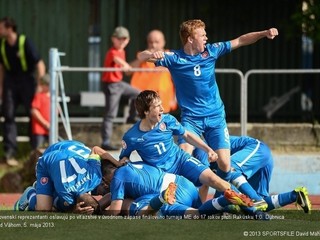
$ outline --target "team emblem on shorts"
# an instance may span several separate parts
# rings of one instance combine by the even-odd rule
[[[68,202],[64,201],[63,205],[67,207],[69,206]]]
[[[159,127],[160,130],[162,131],[166,130],[166,124],[163,122],[162,122]]]
[[[47,177],[43,177],[40,179],[40,183],[43,185],[47,184],[48,182],[48,178]]]
[[[127,147],[126,143],[123,139],[121,142],[122,146],[122,149],[126,149]]]

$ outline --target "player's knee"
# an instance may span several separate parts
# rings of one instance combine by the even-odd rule
[[[195,148],[191,145],[187,143],[183,143],[179,145],[181,149],[182,149],[190,154],[192,154],[192,153],[194,149]]]
[[[224,160],[218,159],[218,166],[221,171],[225,172],[229,172],[231,170],[231,166],[230,161],[226,160]]]
[[[40,205],[37,204],[35,207],[35,211],[43,211],[47,212],[52,211],[52,207],[51,207]]]

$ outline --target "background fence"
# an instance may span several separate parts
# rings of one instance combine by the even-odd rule
[[[228,40],[247,32],[274,27],[278,28],[280,35],[272,41],[265,39],[253,45],[239,49],[230,54],[223,57],[217,62],[217,68],[231,68],[246,72],[251,69],[298,69],[303,67],[302,39],[299,31],[294,34],[290,31],[293,24],[291,16],[297,9],[301,9],[301,0],[280,0],[258,1],[244,0],[240,1],[228,0],[221,1],[217,0],[163,0],[159,1],[145,0],[14,0],[8,1],[0,0],[0,17],[8,15],[14,17],[18,25],[18,30],[32,38],[48,66],[49,48],[57,48],[67,55],[61,59],[61,65],[87,67],[101,67],[106,50],[110,47],[110,36],[114,28],[118,25],[124,25],[130,30],[131,40],[127,48],[127,57],[129,61],[135,58],[137,51],[142,50],[146,47],[145,37],[150,30],[156,28],[163,30],[167,41],[167,48],[180,48],[180,42],[178,32],[179,24],[185,20],[193,18],[203,19],[207,26],[206,30],[210,42]],[[289,102],[275,113],[271,119],[267,118],[264,108],[273,97],[279,97],[298,86],[313,98],[314,106],[314,117],[319,119],[320,113],[320,98],[319,94],[320,84],[318,77],[306,74],[297,76],[279,75],[264,75],[254,76],[249,86],[248,98],[252,100],[248,105],[248,121],[253,122],[297,122],[304,121],[300,101],[300,92],[295,93]],[[227,118],[228,122],[238,122],[240,117],[239,83],[235,80],[236,76],[232,75],[217,74],[217,79],[222,98],[226,106]],[[94,74],[83,72],[64,74],[66,94],[74,97],[81,91],[99,90],[99,74]],[[101,107],[84,109],[75,104],[70,107],[70,116],[101,116],[102,111]],[[319,44],[315,43],[312,58],[313,68],[319,68],[320,64]]]

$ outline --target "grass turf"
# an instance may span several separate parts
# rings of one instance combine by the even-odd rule
[[[185,240],[192,239],[257,239],[261,238],[270,239],[292,239],[292,237],[320,238],[320,211],[313,211],[311,215],[295,210],[277,210],[270,213],[272,219],[269,221],[245,220],[231,216],[226,219],[219,217],[213,220],[189,220],[167,219],[126,219],[122,218],[116,219],[112,219],[106,216],[93,216],[69,214],[52,213],[0,211],[0,235],[5,237],[6,240],[15,239],[44,239],[48,240],[55,239],[111,239],[137,239],[142,240],[147,239],[160,240],[181,239]]]

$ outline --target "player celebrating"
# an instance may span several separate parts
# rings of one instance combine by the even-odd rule
[[[44,211],[52,211],[53,207],[58,211],[68,211],[73,210],[77,202],[78,197],[95,189],[103,181],[101,170],[101,159],[107,160],[112,162],[117,166],[121,166],[124,162],[115,160],[109,153],[97,146],[91,149],[77,141],[67,141],[59,142],[50,146],[39,159],[37,164],[36,171],[37,180],[36,187],[29,187],[20,198],[15,205],[15,209],[23,211],[29,206],[29,210]]]
[[[243,46],[252,44],[261,39],[266,37],[272,39],[279,34],[276,28],[272,28],[268,30],[248,33],[230,41],[207,44],[207,37],[205,29],[205,23],[200,20],[190,20],[183,22],[180,26],[180,38],[184,48],[180,50],[174,50],[170,53],[166,53],[162,51],[155,52],[151,52],[147,50],[140,53],[137,57],[142,61],[151,61],[155,62],[156,66],[163,66],[168,68],[172,76],[175,85],[178,104],[181,110],[181,123],[187,130],[200,136],[202,135],[208,144],[219,156],[217,161],[219,168],[218,175],[229,182],[230,178],[230,149],[229,136],[225,116],[224,105],[220,97],[215,75],[215,64],[217,59],[223,55]],[[193,146],[185,142],[180,138],[179,142],[181,147],[191,154],[193,150]]]
[[[163,114],[163,110],[160,97],[155,91],[145,90],[140,93],[136,99],[135,103],[138,114],[141,119],[126,132],[123,137],[123,146],[120,155],[120,159],[125,158],[129,159],[132,152],[136,150],[144,162],[161,169],[166,172],[184,176],[197,186],[204,184],[212,187],[222,192],[230,188],[230,184],[222,179],[212,172],[210,168],[201,163],[198,159],[194,158],[188,153],[181,149],[174,141],[174,135],[182,136],[190,143],[202,149],[208,153],[208,158],[212,161],[216,161],[216,153],[197,136],[185,130],[181,124],[171,114]],[[265,208],[266,204],[261,207]]]

